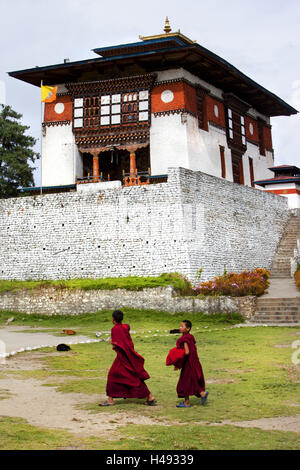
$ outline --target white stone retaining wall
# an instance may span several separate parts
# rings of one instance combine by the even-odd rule
[[[154,185],[108,189],[92,193],[63,193],[14,198],[0,201],[0,279],[16,279],[23,280],[122,277],[129,276],[155,276],[165,272],[179,272],[194,281],[198,269],[203,268],[201,282],[223,273],[224,269],[237,272],[258,267],[270,268],[278,244],[289,216],[286,199],[266,192],[226,181],[217,177],[181,168],[168,168],[168,182]]]
[[[109,290],[88,290],[90,291],[48,288],[36,289],[32,291],[23,290],[0,293],[0,310],[5,311],[54,315],[58,314],[73,315],[85,313],[93,313],[106,309],[112,310],[126,307],[137,309],[150,309],[172,313],[181,312],[191,313],[200,312],[209,314],[220,313],[230,313],[235,312],[240,313],[246,318],[250,318],[255,314],[256,297],[208,297],[204,299],[192,297],[178,297],[171,286],[164,288],[148,288],[141,291],[131,291],[123,289]]]

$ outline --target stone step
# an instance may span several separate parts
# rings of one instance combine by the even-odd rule
[[[276,278],[286,278],[290,277],[290,271],[286,270],[278,271],[280,270],[272,270],[271,273],[271,277],[275,279]]]
[[[287,274],[276,274],[272,275],[272,278],[275,280],[281,279],[285,279],[287,278]]]
[[[263,307],[265,308],[259,308],[256,312],[256,313],[268,315],[277,316],[287,315],[292,316],[299,316],[300,318],[300,310],[297,308],[293,310],[293,309],[284,309],[273,308],[275,309],[269,308],[271,309],[267,308]]]
[[[250,323],[261,324],[273,324],[277,325],[284,324],[293,324],[300,325],[300,319],[298,320],[287,320],[283,319],[279,321],[277,320],[272,320],[268,319],[264,320],[252,318],[250,321]]]
[[[271,271],[274,270],[287,270],[287,268],[288,266],[290,270],[290,262],[291,264],[290,258],[289,258],[285,260],[281,260],[278,262],[275,257],[271,266]],[[275,265],[278,264],[279,264],[279,266]]]
[[[263,312],[258,312],[252,317],[253,319],[266,320],[273,320],[273,321],[277,320],[281,320],[283,319],[287,320],[299,321],[300,319],[300,315],[291,315],[287,314],[275,315],[267,314]]]
[[[276,271],[276,272],[279,271],[290,272],[291,268],[291,264],[290,263],[282,262],[277,263],[274,262],[273,266],[272,264],[271,272]]]
[[[259,307],[262,305],[268,305],[272,306],[275,305],[279,305],[285,307],[289,305],[294,306],[292,307],[296,306],[300,307],[300,297],[296,297],[294,298],[287,299],[275,298],[263,298],[257,299],[257,307]]]
[[[269,300],[274,300],[274,302],[268,301],[268,299],[259,301],[257,301],[257,309],[260,308],[264,307],[273,308],[300,308],[300,301],[296,298],[286,302],[279,299],[274,298]]]
[[[275,259],[277,260],[274,260],[272,267],[273,270],[277,269],[286,271],[290,269],[291,263],[291,261],[289,260],[283,259],[285,260],[281,260]]]
[[[294,248],[292,247],[295,245],[288,246],[281,244],[280,244],[277,249],[277,251],[276,253],[283,251],[281,252],[286,252],[293,251]]]
[[[290,270],[291,272],[290,266],[288,267],[280,267],[272,266],[271,270],[270,271],[271,277],[273,277],[273,274],[277,273],[280,274],[285,273],[287,278],[289,278],[291,277]]]
[[[280,313],[282,314],[272,314],[265,312],[261,311],[263,312],[256,312],[254,316],[255,317],[262,319],[263,318],[270,318],[275,319],[286,318],[288,317],[292,319],[299,319],[300,321],[300,314]]]
[[[283,240],[287,238],[296,238],[300,236],[300,232],[297,228],[296,230],[290,230],[285,232],[282,237],[281,240]]]
[[[286,278],[291,277],[290,270],[291,270],[290,267],[291,266],[285,267],[272,266],[270,273],[272,278],[274,273],[283,274],[281,273],[285,273],[287,274]]]
[[[256,321],[273,321],[271,322],[287,321],[296,322],[300,321],[300,316],[286,315],[266,315],[262,313],[263,314],[255,314],[252,318],[251,320]]]

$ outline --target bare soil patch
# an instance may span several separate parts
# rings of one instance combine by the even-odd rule
[[[123,413],[115,413],[111,416],[105,413],[96,414],[80,408],[80,405],[85,405],[89,403],[98,403],[106,398],[105,395],[89,395],[81,393],[60,393],[53,387],[45,386],[49,381],[53,382],[57,378],[52,376],[44,380],[26,378],[12,374],[13,375],[0,378],[0,391],[3,399],[0,400],[0,416],[15,417],[20,417],[27,420],[29,424],[40,427],[58,429],[62,429],[77,434],[94,436],[101,435],[113,439],[115,430],[119,427],[131,424],[148,425],[165,423],[142,415],[142,400],[140,413],[129,412]],[[4,366],[4,370],[11,372],[22,370],[36,370],[44,367],[42,360],[45,355],[49,356],[49,353],[42,353],[34,352],[16,356],[9,359]],[[65,381],[72,378],[68,376],[64,378],[59,376],[57,382]],[[53,352],[52,356],[61,354]]]

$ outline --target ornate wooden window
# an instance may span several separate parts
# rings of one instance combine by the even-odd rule
[[[254,187],[255,187],[254,181],[255,181],[254,177],[254,173],[253,160],[250,156],[249,158],[249,166],[250,176],[251,186]]]
[[[149,93],[147,89],[142,91],[129,93],[114,93],[88,97],[78,97],[74,99],[74,128],[97,128],[118,126],[125,125],[132,125],[149,121],[150,112],[149,105]]]
[[[260,153],[263,157],[264,156],[266,155],[266,151],[264,135],[264,121],[260,118],[259,117],[257,121],[258,123],[258,127],[259,145]]]
[[[244,184],[243,166],[242,155],[232,150],[232,164],[233,180],[235,183]]]
[[[197,88],[196,86],[196,94],[197,112],[198,122],[199,128],[208,131],[207,113],[206,106],[206,97],[208,93],[207,91],[198,86]]]
[[[245,153],[247,146],[245,126],[245,119],[244,117],[250,107],[250,105],[241,100],[232,93],[224,93],[224,102],[227,108],[227,138],[229,147],[235,151],[241,154]]]
[[[104,80],[100,81],[68,83],[65,85],[73,100],[73,127],[76,143],[82,151],[92,148],[102,148],[133,143],[147,143],[149,139],[149,131],[151,119],[151,91],[156,77],[155,73],[136,76]]]
[[[225,147],[220,145],[219,147],[220,149],[221,168],[221,174],[222,178],[226,178],[226,172],[225,155]]]
[[[73,121],[74,125],[74,128],[82,128],[83,126],[83,113],[84,99],[82,98],[75,98],[74,103],[74,117]]]
[[[244,116],[243,116],[229,108],[228,109],[228,136],[231,141],[239,146],[246,146],[246,142],[245,121]]]

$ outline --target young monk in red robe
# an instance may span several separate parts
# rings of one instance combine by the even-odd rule
[[[129,332],[131,327],[126,324],[122,324],[123,316],[123,312],[117,310],[113,312],[112,319],[114,326],[111,331],[111,343],[117,355],[109,371],[108,376],[106,391],[108,398],[104,403],[100,403],[99,406],[110,406],[115,405],[114,398],[146,398],[145,404],[152,406],[157,403],[144,381],[151,378],[144,368],[144,359],[134,350],[134,346]]]
[[[184,397],[184,401],[175,406],[179,408],[191,408],[189,396],[193,395],[200,397],[202,405],[204,405],[207,399],[208,394],[205,390],[205,381],[203,371],[198,356],[196,344],[194,336],[190,334],[190,332],[192,325],[189,320],[181,321],[180,330],[182,336],[178,339],[176,344],[177,348],[185,349],[185,359],[183,363],[177,388],[177,393],[179,398]]]

